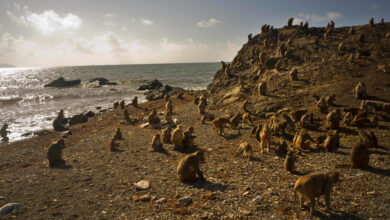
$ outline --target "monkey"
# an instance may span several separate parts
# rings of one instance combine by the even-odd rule
[[[343,108],[344,113],[351,113],[352,118],[353,117],[357,115],[361,110],[361,109],[354,107],[351,107],[347,108]]]
[[[290,130],[291,131],[295,131],[295,125],[293,121],[290,116],[288,116],[285,112],[284,114],[283,112],[282,117],[284,121],[285,122],[282,122],[286,124],[286,128]]]
[[[339,146],[340,138],[338,130],[333,131],[335,132],[328,132],[327,138],[325,140],[324,145],[324,149],[328,152],[336,152],[336,151]]]
[[[328,128],[332,130],[335,130],[339,128],[339,125],[342,118],[341,117],[341,113],[340,109],[335,109],[327,114],[326,119],[326,123]]]
[[[300,131],[295,134],[297,135],[295,135],[292,143],[294,148],[298,149],[299,151],[303,151],[305,152],[309,150],[310,148],[310,141],[315,143],[315,142],[308,133],[306,129],[301,129]]]
[[[206,119],[206,115],[203,115],[201,118],[201,124],[205,124]]]
[[[369,165],[369,159],[370,153],[366,144],[361,142],[359,142],[355,144],[352,149],[350,155],[351,166],[354,168],[358,168],[363,169],[367,168]]]
[[[280,140],[278,144],[278,149],[279,153],[283,154],[287,153],[288,147],[288,146],[285,140],[284,139],[280,139]]]
[[[370,122],[368,118],[368,111],[364,109],[365,110],[360,110],[357,114],[353,119],[351,122],[351,125],[354,126],[359,127],[363,127],[368,125],[369,127],[370,123]]]
[[[293,191],[294,191],[294,205],[296,202],[296,193],[298,192],[300,195],[300,206],[303,207],[304,203],[304,197],[309,198],[311,206],[310,211],[310,215],[312,215],[315,208],[315,199],[321,197],[319,196],[325,195],[326,210],[330,210],[330,195],[334,184],[339,182],[339,178],[340,174],[336,171],[325,171],[323,172],[317,172],[313,173],[303,176],[299,177],[295,184]]]
[[[2,141],[4,142],[8,142],[9,138],[7,137],[8,133],[10,133],[8,130],[7,132],[8,124],[4,124],[0,130],[0,136],[2,137]]]
[[[371,110],[376,116],[377,111],[382,109],[383,105],[383,103],[381,103],[373,101],[362,100],[362,102],[360,108],[360,109]]]
[[[242,122],[245,124],[248,120],[250,124],[253,124],[253,121],[251,117],[248,112],[244,112],[242,115]]]
[[[381,18],[380,23],[380,25],[384,25],[384,18]]]
[[[349,30],[348,33],[352,35],[356,34],[355,33],[355,30],[353,25]]]
[[[117,151],[117,148],[119,145],[120,144],[115,141],[118,140],[114,137],[110,140],[109,150],[110,152],[114,152]]]
[[[373,117],[368,120],[370,120],[370,124],[371,128],[379,128],[378,117],[379,116],[375,115]]]
[[[351,125],[352,119],[353,121],[353,116],[351,112],[346,112],[344,116],[344,117],[343,121],[344,125]]]
[[[303,29],[307,32],[309,29],[309,25],[307,21],[306,21],[303,26]]]
[[[124,112],[124,116],[125,122],[130,123],[132,123],[132,119],[131,121],[129,113],[127,109],[125,109]]]
[[[328,106],[326,102],[325,98],[320,98],[320,99],[316,104],[316,109],[322,114],[327,114],[328,112]]]
[[[259,95],[266,96],[267,89],[267,85],[266,82],[261,82],[258,87],[258,91]]]
[[[291,81],[296,81],[299,79],[297,77],[298,71],[295,67],[293,70],[292,69],[289,75]]]
[[[162,138],[163,143],[168,144],[172,143],[171,142],[171,131],[172,131],[171,127],[167,126],[169,127],[165,127],[167,128],[163,129],[162,134],[163,140]]]
[[[223,135],[224,125],[226,124],[230,124],[233,128],[233,126],[228,118],[224,117],[219,117],[215,119],[212,122],[212,124],[216,130],[216,131],[218,135]]]
[[[166,104],[166,112],[174,113],[173,112],[173,107],[172,102],[170,99]]]
[[[244,158],[245,157],[249,159],[253,157],[253,149],[249,143],[247,142],[241,142],[236,152],[236,155],[242,154]]]
[[[170,113],[168,112],[166,112],[164,116],[166,122],[168,126],[168,127],[173,126],[175,126],[175,122],[173,121]]]
[[[377,148],[378,146],[378,142],[376,136],[373,131],[368,132],[364,130],[359,130],[359,142],[363,143],[371,148]]]
[[[232,77],[231,76],[231,71],[229,67],[230,66],[226,66],[225,71],[225,76],[228,78]]]
[[[226,65],[224,61],[220,61],[221,65],[222,72],[223,71],[224,71],[226,67]]]
[[[149,124],[151,127],[152,128],[157,128],[157,129],[161,127],[160,123],[161,121],[158,116],[156,111],[154,109],[148,116],[148,120]]]
[[[199,97],[195,97],[194,102],[195,105],[198,105],[200,100],[200,98]]]
[[[288,19],[287,24],[288,27],[292,27],[293,22],[294,18],[293,19],[292,17]]]
[[[125,108],[125,100],[122,100],[120,103],[120,108],[123,109]]]
[[[298,109],[300,110],[295,110],[290,112],[289,115],[291,119],[294,123],[296,123],[300,121],[302,116],[308,112],[307,110],[303,109]]]
[[[250,42],[252,38],[252,34],[249,34],[248,37],[248,42]]]
[[[326,95],[325,100],[328,106],[334,106],[334,103],[336,95],[334,94],[328,96],[327,97]]]
[[[116,132],[114,136],[115,139],[118,140],[122,140],[123,139],[122,134],[119,127],[118,129],[117,127]]]
[[[231,124],[232,128],[237,129],[239,135],[240,133],[240,126],[239,126],[241,115],[242,114],[238,113],[237,114],[231,117],[230,120],[230,126]]]
[[[307,113],[303,115],[300,121],[300,126],[303,128],[308,128],[310,125],[310,119],[309,115],[311,114]]]
[[[132,101],[132,103],[133,107],[138,108],[138,98],[139,97],[135,96]]]
[[[61,109],[57,117],[53,122],[53,127],[55,131],[65,131],[68,129],[64,127],[65,118],[64,117],[64,111]]]
[[[204,154],[202,151],[197,151],[197,152],[186,155],[185,157],[181,159],[177,168],[177,176],[180,181],[195,181],[199,178],[202,181],[206,181],[199,167],[201,163],[205,163],[205,159]]]
[[[330,21],[331,29],[334,29],[335,28],[335,24],[333,20]]]
[[[206,106],[203,104],[202,103],[204,102],[200,101],[202,102],[198,105],[198,111],[200,115],[205,115],[205,110]]]
[[[273,115],[270,119],[270,124],[269,122],[270,128],[270,129],[273,135],[277,135],[284,136],[286,132],[287,123],[284,121],[280,120],[275,116],[277,115]]]
[[[193,145],[194,139],[197,137],[192,135],[193,131],[193,128],[192,127],[188,128],[185,132],[184,130],[183,135],[184,138],[182,142],[183,142],[183,146],[185,150],[187,150],[193,147],[194,143]]]
[[[271,131],[268,125],[266,124],[264,124],[261,130],[260,135],[260,144],[261,152],[262,154],[264,150],[264,146],[266,146],[267,150],[267,152],[269,152],[271,141]]]
[[[315,140],[317,149],[319,149],[321,144],[323,144],[325,140],[327,137],[327,135],[320,135],[314,138]]]
[[[120,108],[119,107],[119,102],[114,102],[113,104],[113,108],[116,109]]]
[[[354,95],[355,93],[356,99],[366,99],[366,90],[365,83],[363,82],[359,82],[353,90]]]
[[[368,21],[368,26],[371,27],[375,26],[374,25],[374,18],[370,18],[369,23]]]
[[[203,105],[207,106],[208,104],[207,103],[207,99],[206,94],[204,94],[200,96],[200,100],[203,104]]]
[[[62,151],[65,147],[64,139],[60,139],[57,141],[52,143],[49,147],[47,153],[47,157],[49,161],[49,167],[51,167],[51,168],[65,165],[65,161],[62,158]]]
[[[184,138],[182,129],[182,125],[178,125],[176,129],[174,129],[171,136],[171,140],[174,146],[177,147],[182,146],[183,140]]]
[[[294,172],[295,172],[295,159],[293,153],[293,151],[288,151],[288,152],[285,158],[284,165],[285,170],[291,173]]]
[[[155,134],[152,140],[151,147],[152,150],[155,151],[164,151],[163,144],[162,142],[161,144],[160,135],[161,134]]]

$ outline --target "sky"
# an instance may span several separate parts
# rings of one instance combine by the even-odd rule
[[[204,62],[231,61],[246,41],[248,33],[258,34],[262,24],[269,24],[278,27],[284,26],[288,17],[295,17],[295,23],[308,20],[310,26],[325,26],[330,20],[334,20],[336,26],[365,25],[372,16],[377,23],[382,18],[390,22],[390,1],[384,0],[221,0],[76,0],[0,0],[0,64],[10,64],[16,66],[43,66],[100,65],[131,64]]]

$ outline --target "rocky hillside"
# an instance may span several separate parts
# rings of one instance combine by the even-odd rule
[[[241,49],[232,62],[221,68],[216,74],[212,83],[207,87],[216,109],[223,109],[229,112],[240,110],[244,101],[248,101],[247,107],[253,113],[262,115],[273,112],[285,107],[293,108],[313,106],[313,95],[324,96],[335,94],[338,102],[346,104],[356,104],[351,91],[359,81],[365,82],[369,96],[373,99],[380,97],[390,97],[390,72],[390,52],[390,23],[380,23],[362,26],[333,28],[331,24],[326,27],[308,27],[303,25],[287,26],[277,29],[264,25],[261,33],[253,37],[248,36],[248,41]],[[265,82],[267,86],[267,96],[261,96],[258,92],[258,86],[261,82]],[[297,81],[290,80],[289,75],[295,68],[297,72]],[[385,71],[381,66],[385,64]]]

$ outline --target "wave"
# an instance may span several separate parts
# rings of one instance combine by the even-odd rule
[[[2,96],[4,97],[0,97],[0,103],[3,104],[14,104],[22,100],[22,98],[18,96]]]

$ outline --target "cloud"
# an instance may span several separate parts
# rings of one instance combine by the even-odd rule
[[[297,15],[298,19],[302,19],[311,21],[312,22],[320,22],[332,20],[336,20],[343,17],[344,16],[340,13],[336,12],[327,12],[325,16],[321,16],[316,14],[305,14],[302,12]]]
[[[153,21],[148,19],[142,18],[140,18],[141,23],[145,25],[152,25],[155,23]]]
[[[198,22],[197,25],[198,26],[203,28],[206,27],[212,27],[217,24],[221,22],[220,21],[214,18],[211,18],[207,21],[203,21],[203,20]]]
[[[14,3],[14,11],[8,10],[6,11],[8,16],[10,17],[12,21],[20,25],[30,26],[43,34],[43,35],[48,36],[60,31],[69,30],[73,30],[81,28],[82,20],[78,16],[71,13],[66,14],[64,17],[60,17],[54,10],[44,10],[41,14],[35,13],[30,12],[27,6],[24,6],[22,10],[18,4]],[[21,14],[18,17],[15,13]]]
[[[0,38],[0,60],[5,63],[13,64],[18,65],[30,65],[35,52],[39,51],[37,45],[31,41],[25,40],[23,36],[15,37],[8,33],[4,33]]]

